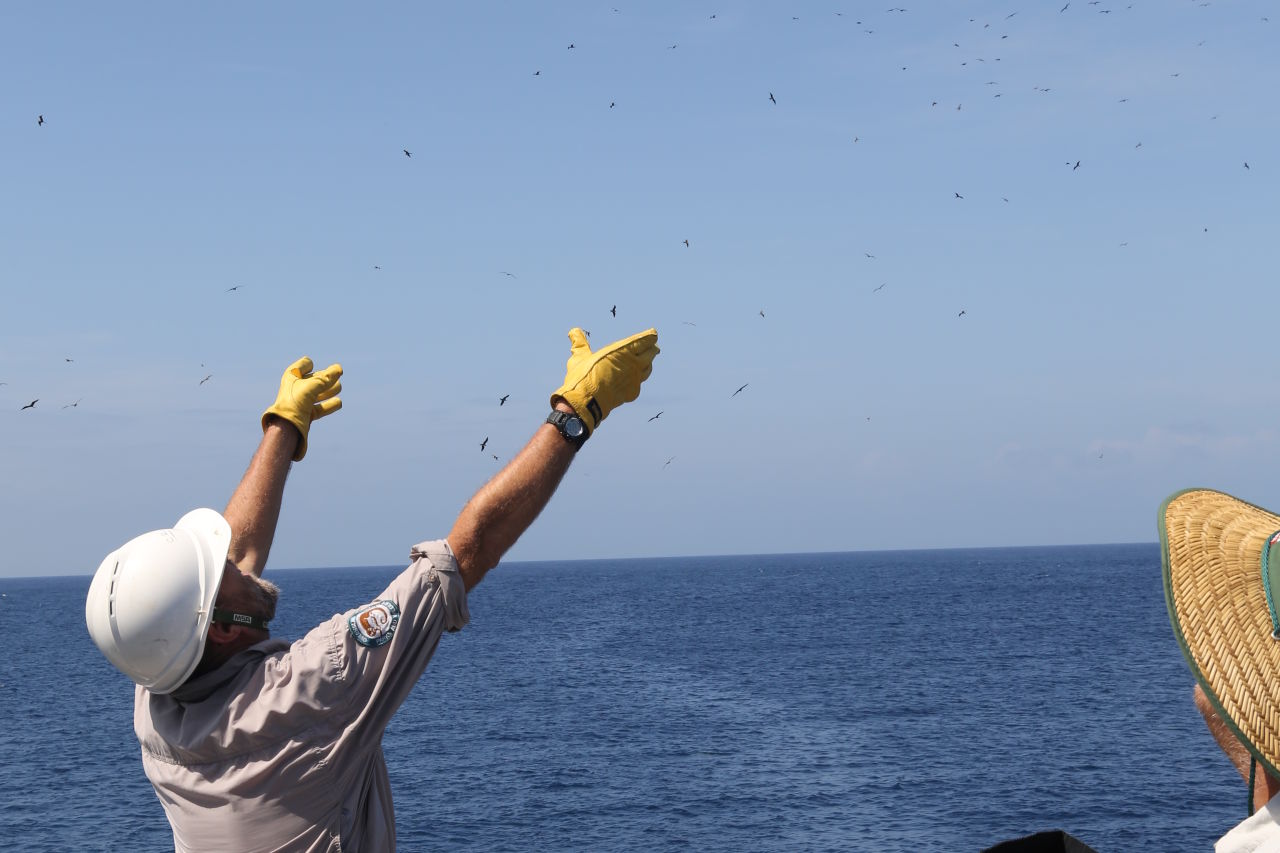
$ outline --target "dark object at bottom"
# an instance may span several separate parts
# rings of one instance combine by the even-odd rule
[[[1002,842],[985,849],[981,853],[1097,853],[1092,848],[1062,830],[1040,832],[1020,838]]]

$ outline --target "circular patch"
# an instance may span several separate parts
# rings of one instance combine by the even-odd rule
[[[366,606],[348,618],[349,629],[356,642],[363,646],[370,647],[382,646],[392,639],[397,625],[400,613],[396,602],[389,600],[381,600]]]

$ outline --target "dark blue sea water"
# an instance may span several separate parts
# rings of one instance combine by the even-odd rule
[[[786,850],[965,851],[1043,829],[1062,828],[1101,851],[1201,851],[1244,816],[1246,788],[1207,733],[1191,701],[1192,680],[1167,623],[1155,544],[504,564],[471,594],[471,625],[443,639],[435,660],[385,736],[402,851]],[[0,580],[0,630],[7,648],[0,680],[0,848],[29,851],[173,849],[165,817],[143,774],[131,725],[132,688],[93,648],[82,623],[86,578]],[[292,638],[332,614],[372,599],[401,567],[268,572],[284,590],[275,633]]]

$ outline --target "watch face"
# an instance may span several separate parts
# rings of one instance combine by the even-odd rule
[[[584,423],[577,417],[569,417],[564,424],[565,433],[570,437],[575,438],[580,437],[584,432]]]

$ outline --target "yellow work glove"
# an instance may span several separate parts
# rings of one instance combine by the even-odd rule
[[[301,438],[293,458],[294,462],[302,460],[306,452],[309,427],[312,421],[339,410],[343,404],[337,396],[341,390],[342,367],[335,363],[322,371],[313,373],[313,361],[308,357],[303,357],[289,366],[283,374],[278,395],[274,404],[263,413],[262,424],[265,433],[270,416],[277,416],[293,424],[299,431]]]
[[[551,395],[552,406],[560,399],[566,400],[592,432],[605,419],[611,410],[638,397],[641,384],[651,373],[653,360],[659,352],[656,328],[647,330],[592,352],[584,330],[575,327],[567,333],[571,343],[571,354],[568,360],[565,383]]]

